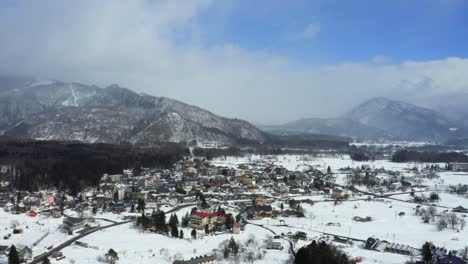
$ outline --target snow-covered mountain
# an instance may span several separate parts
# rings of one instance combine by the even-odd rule
[[[380,97],[371,99],[357,106],[347,113],[345,117],[358,122],[362,124],[380,129],[399,139],[407,140],[442,141],[451,136],[451,130],[454,126],[447,118],[433,110],[400,101],[392,100]]]
[[[332,135],[351,138],[355,140],[388,140],[392,139],[391,135],[380,129],[365,125],[359,122],[346,118],[332,118],[328,119],[322,118],[305,118],[277,126],[270,126],[260,127],[267,131],[279,133],[306,133],[328,135]]]
[[[378,97],[364,102],[355,107],[341,117],[328,119],[314,118],[302,119],[279,126],[269,127],[263,128],[268,131],[279,131],[302,132],[325,134],[350,137],[356,140],[371,140],[375,141],[398,140],[444,142],[448,139],[460,137],[462,131],[467,131],[461,127],[459,129],[454,123],[444,116],[433,110],[400,101],[392,100],[386,98]]]
[[[38,139],[61,140],[77,140],[87,142],[106,142],[110,143],[127,142],[149,144],[163,141],[168,142],[189,142],[224,144],[249,142],[254,143],[264,143],[267,139],[267,135],[246,121],[221,117],[203,109],[174,100],[162,97],[157,97],[136,93],[128,89],[114,85],[104,88],[76,83],[69,83],[58,81],[17,80],[0,78],[0,132],[5,135],[30,137]]]

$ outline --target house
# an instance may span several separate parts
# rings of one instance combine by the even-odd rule
[[[273,213],[272,207],[269,205],[261,205],[257,206],[252,206],[247,208],[246,210],[249,216],[255,219],[260,219],[264,217],[271,217]]]
[[[399,181],[401,182],[402,186],[403,187],[408,188],[412,186],[412,183],[411,182],[404,180]]]
[[[385,251],[393,253],[395,253],[403,255],[410,255],[410,256],[419,254],[418,253],[418,250],[409,246],[396,243],[387,243],[389,244],[385,247]]]
[[[279,242],[270,242],[268,243],[267,244],[267,249],[282,250],[283,248],[282,244]]]
[[[384,240],[381,240],[374,238],[371,237],[367,239],[364,249],[373,250],[381,252],[388,252],[405,255],[416,255],[420,254],[419,250],[407,245],[404,245],[396,243],[391,243]]]
[[[391,188],[394,190],[400,189],[402,187],[402,183],[400,182],[396,182],[391,184]]]
[[[245,176],[243,176],[239,179],[242,184],[247,185],[254,185],[253,180],[252,178]]]
[[[25,206],[26,210],[31,211],[38,211],[38,210],[40,206],[40,200],[38,198],[32,197],[31,198],[25,199],[23,201],[23,205]]]
[[[117,174],[113,175],[109,175],[109,177],[108,175],[110,182],[114,183],[121,182],[123,179],[123,175],[121,174]]]
[[[208,256],[204,255],[206,256],[201,256],[184,261],[185,260],[177,260],[172,263],[174,264],[215,264],[217,263],[215,255],[209,256]]]
[[[345,199],[345,198],[347,194],[346,192],[340,189],[336,188],[332,190],[331,197],[334,199]]]
[[[263,206],[268,205],[267,199],[264,197],[256,197],[253,201],[253,205],[258,206]]]
[[[126,207],[125,203],[114,203],[112,206],[112,210],[115,212],[124,212],[126,211]]]
[[[32,249],[27,246],[25,246],[21,248],[18,248],[18,255],[20,259],[24,261],[27,260],[31,259],[33,255]]]
[[[246,190],[251,193],[255,193],[259,192],[260,189],[256,186],[248,186],[247,185]]]
[[[455,208],[454,207],[452,211],[454,212],[463,213],[468,213],[468,209],[465,208],[461,206],[459,206]]]
[[[299,240],[307,240],[307,234],[305,232],[299,231],[297,232],[296,233],[294,237]]]
[[[70,217],[66,217],[63,221],[63,224],[62,229],[66,232],[74,231],[78,229],[83,228],[85,224],[85,220],[81,218]]]
[[[151,197],[149,198],[145,201],[147,209],[148,208],[157,208],[158,206],[158,199],[155,197]]]
[[[0,255],[4,255],[7,256],[8,254],[8,252],[9,246],[4,245],[0,245]]]
[[[432,254],[432,264],[467,264],[467,262],[459,258],[460,257],[446,255],[442,252],[437,251],[433,251]],[[424,261],[422,260],[414,262],[417,264],[428,264]]]
[[[449,169],[453,171],[468,171],[468,163],[460,162],[452,162],[448,164]]]
[[[52,208],[51,213],[54,218],[60,218],[62,216],[62,212],[58,209],[53,209]]]
[[[374,249],[374,248],[379,241],[378,239],[371,237],[369,237],[366,242],[364,246],[365,249],[370,250]]]
[[[207,225],[209,230],[211,230],[218,226],[220,226],[224,224],[227,218],[233,216],[230,214],[226,214],[222,212],[207,213],[205,212],[199,211],[193,213],[191,218],[192,228],[203,230]]]
[[[241,224],[237,222],[233,224],[233,234],[239,234],[241,230]]]

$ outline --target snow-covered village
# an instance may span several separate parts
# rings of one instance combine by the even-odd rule
[[[73,194],[53,189],[44,189],[36,192],[8,191],[9,181],[3,180],[0,201],[0,222],[2,239],[0,243],[0,263],[6,263],[9,252],[15,250],[21,263],[274,263],[291,263],[300,249],[324,242],[334,246],[348,256],[355,263],[422,263],[423,249],[429,246],[429,253],[437,263],[466,263],[468,251],[468,229],[466,225],[468,208],[468,163],[393,162],[391,157],[363,160],[361,156],[321,152],[313,154],[245,155],[215,157],[210,159],[193,156],[177,162],[170,169],[132,168],[124,170],[123,174],[103,175],[98,185]],[[4,176],[11,172],[4,166],[2,172]]]
[[[468,0],[67,0],[0,0],[0,264],[389,264],[468,264]]]

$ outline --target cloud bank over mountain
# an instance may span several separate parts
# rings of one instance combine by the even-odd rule
[[[421,97],[468,91],[468,58],[454,57],[413,61],[385,59],[377,54],[368,60],[315,65],[301,62],[287,55],[245,45],[243,41],[213,40],[207,43],[205,24],[200,22],[206,12],[213,12],[214,1],[204,0],[182,1],[85,1],[68,2],[47,0],[43,1],[6,1],[0,5],[0,61],[0,73],[25,75],[95,84],[105,86],[114,83],[148,94],[173,98],[208,109],[229,117],[237,117],[260,123],[276,124],[304,117],[332,117],[340,115],[358,103],[376,96],[381,96],[408,101]],[[309,34],[302,41],[313,42],[327,34],[327,25],[317,21],[303,26]],[[312,29],[306,25],[315,25]],[[312,42],[310,49],[315,48]]]

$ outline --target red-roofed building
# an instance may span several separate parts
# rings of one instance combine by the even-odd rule
[[[203,230],[208,224],[208,229],[211,230],[215,227],[218,226],[223,225],[225,222],[227,217],[232,217],[232,214],[228,214],[221,212],[208,213],[200,211],[199,211],[192,213],[191,222],[192,228]]]
[[[233,224],[233,234],[239,234],[241,230],[241,224],[238,222],[237,222]]]

